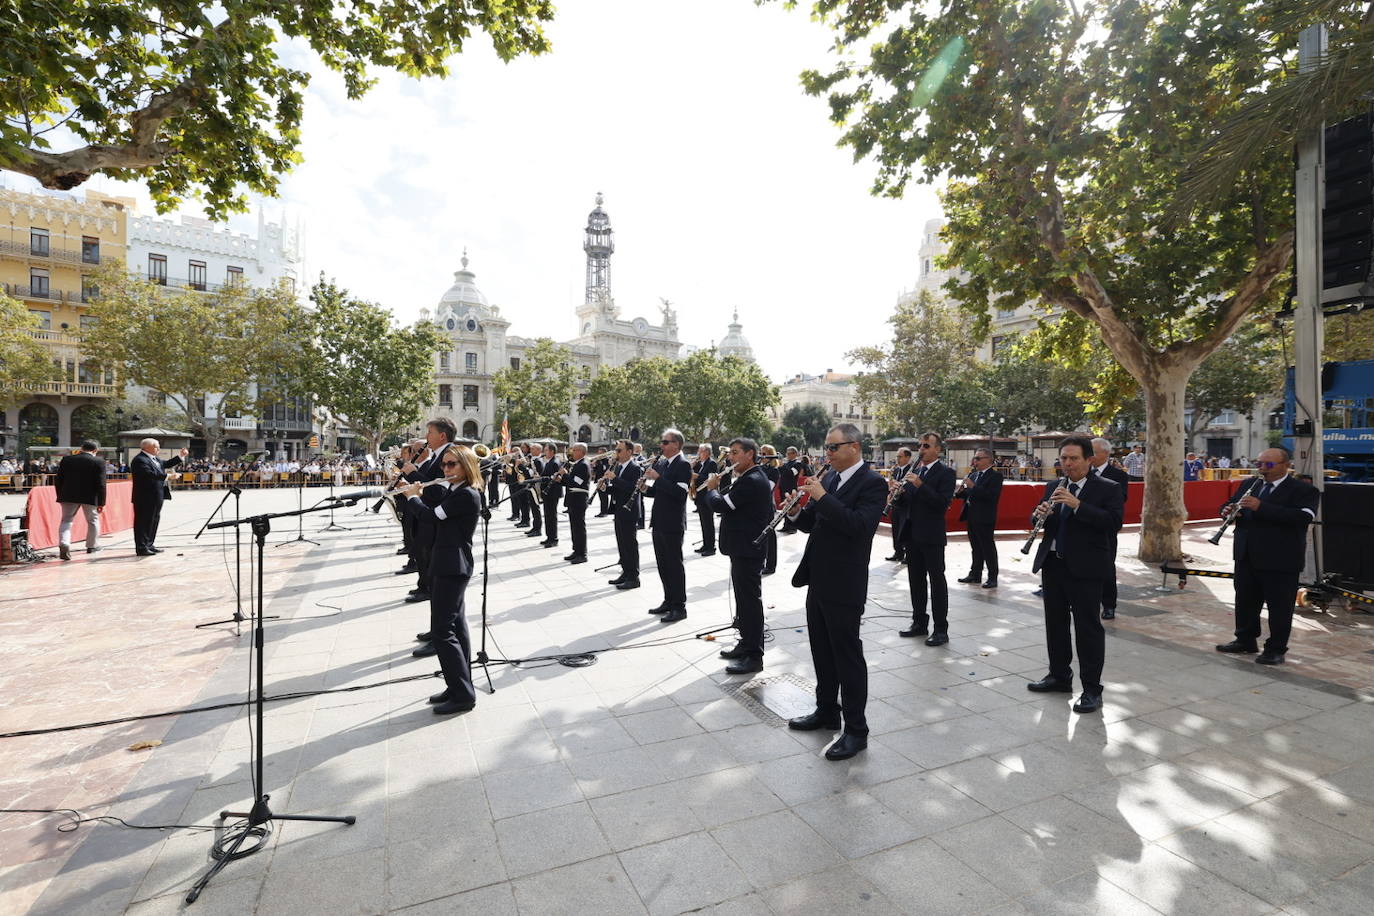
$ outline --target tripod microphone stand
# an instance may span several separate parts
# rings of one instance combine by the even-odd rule
[[[328,507],[320,506],[279,513],[272,513],[206,524],[206,528],[238,527],[244,524],[250,524],[256,546],[257,576],[252,648],[256,653],[254,700],[255,731],[251,765],[254,773],[254,802],[249,812],[220,811],[219,819],[246,818],[246,823],[230,830],[211,850],[216,860],[192,887],[185,898],[187,904],[194,903],[209,881],[231,861],[251,854],[264,847],[269,831],[264,825],[272,821],[332,822],[353,825],[356,821],[356,816],[285,815],[272,812],[268,804],[270,796],[265,793],[264,770],[264,705],[265,701],[264,650],[265,641],[264,618],[265,597],[264,588],[265,542],[274,518],[295,516],[299,518],[308,512],[323,511]],[[240,849],[250,837],[259,839],[258,845]]]
[[[336,524],[334,517],[334,488],[335,484],[334,477],[334,472],[331,471],[329,481],[329,498],[330,502],[329,511],[329,523],[318,531],[324,531],[335,530],[348,531],[352,529]]]
[[[236,607],[233,616],[226,619],[197,624],[194,628],[206,628],[232,622],[236,627],[236,636],[241,635],[241,623],[247,619],[242,612],[241,587],[242,576],[241,571],[241,538],[239,528],[235,525],[235,552],[234,585]],[[238,486],[232,486],[193,538],[194,541],[201,536],[210,524],[211,520],[222,511],[229,497],[233,496],[235,500],[235,522],[240,518],[240,499],[242,491]],[[278,619],[274,615],[264,619]]]
[[[303,473],[297,479],[297,485],[298,507],[296,513],[279,513],[278,516],[296,515],[298,519],[298,534],[296,538],[280,543],[277,547],[303,542],[312,544],[316,546],[320,546],[319,542],[305,537],[303,533],[303,516],[306,510],[303,509]]]

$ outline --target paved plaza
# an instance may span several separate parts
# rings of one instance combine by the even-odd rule
[[[870,748],[849,762],[829,763],[820,755],[830,736],[790,732],[727,677],[715,653],[732,642],[692,638],[729,622],[727,558],[688,556],[689,620],[666,627],[645,612],[662,598],[645,535],[643,589],[619,593],[606,585],[615,556],[609,519],[589,519],[590,563],[568,567],[566,522],[561,549],[542,550],[498,513],[491,523],[488,652],[499,659],[567,658],[490,667],[495,691],[464,717],[436,718],[424,700],[442,685],[428,678],[345,692],[315,692],[433,673],[435,660],[410,657],[428,608],[400,602],[414,577],[395,576],[396,523],[357,508],[336,515],[347,531],[320,531],[328,516],[306,516],[302,543],[288,522],[267,536],[267,693],[305,695],[267,705],[265,781],[276,813],[357,815],[356,825],[277,823],[262,851],[229,864],[189,911],[204,914],[849,913],[1366,914],[1374,904],[1374,615],[1301,613],[1286,665],[1273,670],[1211,651],[1230,638],[1229,580],[1190,578],[1185,590],[1133,560],[1135,532],[1122,532],[1122,605],[1108,632],[1104,713],[1076,717],[1068,695],[1031,695],[1024,684],[1046,673],[1043,622],[1019,535],[1002,537],[1002,587],[992,592],[952,582],[967,570],[967,542],[950,541],[951,643],[934,649],[896,634],[910,618],[905,569],[883,561],[891,546],[884,528],[873,547],[870,600],[863,631],[870,670]],[[159,557],[134,558],[129,531],[106,539],[103,553],[0,572],[0,733],[240,701],[249,687],[249,638],[229,625],[193,628],[233,614],[233,539],[216,531],[191,539],[222,494],[178,492],[165,511]],[[141,824],[204,824],[251,801],[246,710],[236,707],[0,741],[0,808],[71,808]],[[63,834],[58,816],[0,814],[0,913],[172,913],[209,861],[213,833],[86,824]],[[779,572],[763,585],[771,637],[761,679],[780,688],[813,682],[800,591],[789,584],[806,535],[781,536]],[[1210,547],[1204,525],[1185,534],[1198,567],[1225,570],[1227,545]],[[243,514],[295,508],[295,491],[245,492]],[[474,579],[467,598],[475,645],[482,583]],[[0,512],[17,512],[19,499],[0,496]],[[593,665],[567,656],[596,651]]]

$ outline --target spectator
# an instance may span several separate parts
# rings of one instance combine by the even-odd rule
[[[1133,445],[1131,452],[1124,457],[1123,464],[1124,469],[1133,480],[1143,480],[1145,474],[1146,458],[1142,444]]]
[[[1183,465],[1184,481],[1195,481],[1200,479],[1200,474],[1204,464],[1197,456],[1195,452],[1189,451]]]

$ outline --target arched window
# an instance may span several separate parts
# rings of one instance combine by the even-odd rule
[[[32,403],[22,408],[19,414],[19,446],[21,455],[30,446],[58,446],[58,414],[52,406],[44,403]]]
[[[101,427],[105,424],[101,424],[99,418],[100,412],[98,406],[91,404],[86,404],[78,407],[73,410],[71,422],[71,439],[68,444],[74,447],[78,446],[84,439],[92,439],[99,440],[102,434]],[[101,446],[116,444],[101,441]]]
[[[592,430],[590,426],[586,424],[579,427],[577,435],[579,441],[588,442],[592,439]]]
[[[461,435],[465,438],[475,440],[478,436],[479,428],[478,423],[474,420],[468,420],[463,423]]]

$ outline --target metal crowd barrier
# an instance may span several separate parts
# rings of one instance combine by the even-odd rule
[[[317,474],[268,471],[192,471],[170,474],[168,484],[174,490],[219,490],[234,486],[247,489],[290,488],[301,486],[308,488],[328,488],[332,482],[335,487],[362,488],[386,485],[388,476],[379,471],[336,472],[327,471]],[[52,473],[39,474],[0,474],[0,493],[22,493],[39,486],[55,486],[57,476]],[[107,481],[130,480],[129,473],[114,473],[107,476]]]

